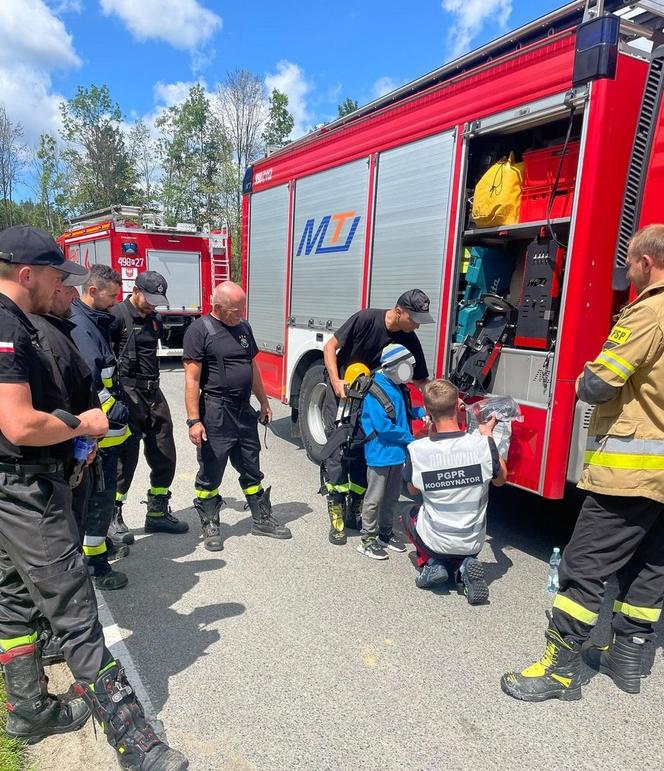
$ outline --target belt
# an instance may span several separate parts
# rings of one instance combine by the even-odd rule
[[[53,461],[32,464],[24,463],[8,463],[0,462],[0,472],[18,475],[43,474],[56,473],[63,473],[65,469],[65,461],[61,461],[51,460]]]
[[[159,379],[125,378],[120,378],[120,384],[123,386],[128,386],[139,390],[150,391],[156,390],[159,386]]]
[[[239,399],[226,396],[222,395],[221,396],[203,392],[203,397],[210,400],[224,403],[233,406],[243,406],[250,405],[250,399]]]

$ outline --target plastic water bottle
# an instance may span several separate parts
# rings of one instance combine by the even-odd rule
[[[552,554],[549,561],[548,585],[547,588],[548,593],[553,594],[557,593],[559,589],[559,579],[558,570],[561,560],[560,548],[554,547]]]

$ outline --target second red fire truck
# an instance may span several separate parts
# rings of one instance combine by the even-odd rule
[[[653,0],[629,4],[579,0],[425,76],[266,157],[249,169],[244,181],[243,268],[248,297],[248,315],[261,351],[258,358],[268,392],[291,406],[294,433],[300,434],[310,457],[317,461],[324,438],[321,408],[325,387],[322,348],[341,323],[361,307],[391,308],[403,290],[418,286],[429,295],[436,324],[418,330],[433,375],[452,376],[470,398],[485,394],[514,396],[525,419],[515,424],[508,462],[511,484],[556,499],[580,474],[591,407],[576,400],[575,382],[586,361],[595,359],[611,325],[612,314],[625,302],[624,263],[628,239],[640,225],[664,221],[664,123],[661,111],[664,7]],[[473,219],[473,199],[479,181],[494,168],[493,189],[500,187],[516,167],[521,177],[520,204],[517,220],[492,226]]]

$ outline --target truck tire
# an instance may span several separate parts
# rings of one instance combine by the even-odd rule
[[[322,412],[322,408],[327,387],[324,376],[325,368],[322,362],[316,362],[305,373],[300,389],[298,406],[299,414],[298,422],[301,434],[302,441],[308,457],[313,463],[320,464],[321,460],[321,451],[326,442]]]

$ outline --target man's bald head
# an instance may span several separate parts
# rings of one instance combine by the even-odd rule
[[[212,297],[213,315],[220,319],[223,323],[229,326],[235,326],[246,316],[246,295],[242,287],[235,283],[230,281],[226,281],[217,286],[214,290]]]

